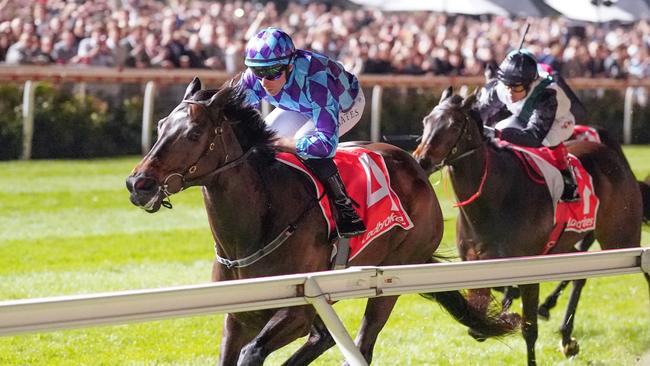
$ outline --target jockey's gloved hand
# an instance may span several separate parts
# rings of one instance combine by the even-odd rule
[[[499,136],[497,136],[497,130],[493,127],[487,126],[483,126],[483,135],[488,139],[494,139]]]

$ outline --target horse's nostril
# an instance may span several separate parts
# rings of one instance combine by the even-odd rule
[[[136,191],[143,192],[147,192],[152,191],[156,189],[156,182],[154,179],[148,178],[140,178],[135,180],[135,182],[133,186]]]

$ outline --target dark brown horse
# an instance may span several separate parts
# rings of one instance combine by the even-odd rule
[[[561,281],[560,283],[542,303],[538,309],[538,315],[545,319],[550,318],[550,311],[556,304],[559,297],[567,286],[571,281]],[[621,144],[613,138],[610,135],[603,127],[594,127],[598,134],[600,140],[602,144],[608,147],[620,155],[621,159],[626,165],[628,169],[631,169],[628,161],[624,154]],[[637,181],[641,193],[643,205],[643,220],[646,224],[650,223],[650,185],[648,185],[650,178],[646,178],[646,181]],[[578,251],[588,251],[595,240],[594,235],[589,235],[580,241],[577,246]],[[507,304],[512,301],[512,294],[516,294],[517,291],[510,288],[506,292],[503,302]],[[569,140],[566,145],[571,145],[575,141]]]
[[[444,92],[440,103],[424,120],[423,140],[414,153],[416,159],[428,172],[448,165],[454,190],[459,200],[466,201],[472,197],[471,203],[461,207],[457,225],[457,246],[462,260],[475,260],[537,255],[542,253],[552,228],[554,215],[550,194],[547,188],[530,180],[515,155],[508,150],[500,148],[483,137],[483,124],[471,108],[477,96],[473,95],[464,100],[459,96],[451,96],[452,91],[450,87]],[[569,150],[578,157],[593,179],[595,192],[600,199],[596,230],[586,233],[565,232],[550,253],[575,252],[574,244],[581,240],[597,239],[603,249],[639,247],[642,210],[641,196],[634,176],[619,154],[604,145],[590,142],[580,142],[572,145]],[[522,331],[527,346],[528,364],[535,365],[535,344],[537,337],[537,308],[539,297],[539,284],[520,285],[523,308]],[[568,356],[578,353],[578,343],[571,337],[578,300],[585,280],[576,280],[561,330],[563,351]],[[474,297],[484,297],[489,290],[484,289],[473,292]],[[646,277],[650,286],[650,275]]]
[[[188,86],[183,100],[158,126],[158,140],[151,150],[135,168],[127,180],[132,202],[150,212],[156,212],[165,201],[166,197],[190,186],[201,186],[218,257],[235,261],[261,254],[257,261],[249,260],[229,268],[215,260],[212,280],[219,281],[328,270],[330,266],[331,242],[326,223],[317,205],[314,189],[303,174],[277,162],[272,146],[275,136],[266,127],[257,110],[244,104],[244,93],[236,88],[225,87],[220,90],[201,90],[201,82],[196,77]],[[391,187],[395,191],[414,224],[412,230],[392,229],[376,240],[352,261],[350,265],[395,265],[433,262],[432,255],[441,240],[443,225],[439,204],[423,170],[407,152],[387,144],[366,144],[364,147],[382,154],[388,168]],[[261,365],[270,353],[309,333],[308,341],[284,364],[301,365],[309,363],[336,343],[311,305],[287,308],[226,314],[220,353],[220,365]],[[461,322],[480,334],[501,335],[512,331],[516,325],[506,317],[489,317],[471,307],[459,292],[446,292],[431,295]],[[361,352],[369,363],[376,339],[394,307],[397,296],[369,298],[357,340]],[[289,237],[276,249],[262,256],[260,250],[270,243],[277,243],[277,237]]]

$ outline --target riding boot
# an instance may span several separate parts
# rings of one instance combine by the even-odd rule
[[[362,234],[366,231],[366,227],[354,208],[352,202],[347,193],[339,173],[338,172],[326,180],[325,185],[329,195],[332,197],[331,201],[333,201],[336,213],[335,217],[336,219],[339,235],[343,237],[351,237]]]
[[[574,176],[572,172],[571,168],[569,168],[560,170],[561,175],[563,179],[564,187],[563,194],[562,192],[561,200],[567,202],[574,202],[579,201],[580,197],[577,191],[577,184]]]
[[[303,160],[306,166],[314,173],[324,186],[332,204],[335,218],[340,237],[352,237],[364,233],[366,230],[365,225],[356,212],[346,191],[338,170],[332,158],[325,158],[321,159],[307,159]]]

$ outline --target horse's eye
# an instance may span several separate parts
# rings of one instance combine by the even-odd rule
[[[189,131],[187,135],[187,138],[192,141],[197,141],[200,139],[202,132],[201,130],[197,129],[193,129]]]

